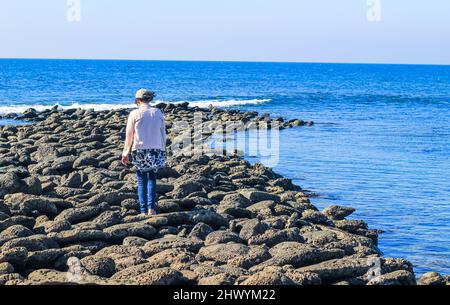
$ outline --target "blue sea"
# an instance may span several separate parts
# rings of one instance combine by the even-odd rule
[[[413,262],[419,275],[430,270],[450,274],[450,66],[332,64],[208,62],[142,61],[19,60],[0,60],[0,113],[19,112],[31,107],[41,110],[57,104],[64,108],[76,107],[103,109],[128,107],[134,102],[133,93],[142,86],[157,91],[159,101],[171,102],[190,101],[196,106],[215,105],[269,113],[273,115],[314,121],[316,125],[281,131],[280,161],[274,170],[292,179],[304,188],[319,195],[311,201],[320,208],[334,204],[352,206],[358,210],[351,218],[366,220],[370,227],[386,231],[380,238],[380,247],[385,256],[406,258]],[[251,162],[258,160],[249,156]]]

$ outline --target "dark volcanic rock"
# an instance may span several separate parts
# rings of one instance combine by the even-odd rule
[[[131,279],[133,284],[142,285],[182,285],[187,283],[187,279],[186,279],[181,272],[168,268],[161,268],[157,269],[151,270],[147,272],[136,276]]]
[[[13,216],[0,222],[0,232],[1,232],[7,228],[16,225],[21,225],[30,229],[32,229],[37,221],[35,219],[31,217],[21,216]]]
[[[0,285],[32,284],[37,285],[53,284],[226,285],[310,285],[325,284],[348,285],[415,285],[412,263],[402,259],[382,258],[377,245],[379,231],[369,229],[364,221],[344,219],[355,211],[351,207],[331,206],[320,212],[311,203],[306,192],[292,182],[259,163],[253,165],[236,155],[218,156],[205,145],[202,149],[183,146],[184,136],[191,136],[190,128],[177,126],[180,121],[193,122],[195,111],[203,114],[204,133],[194,133],[192,140],[206,142],[215,129],[231,121],[248,123],[256,128],[258,124],[281,124],[282,128],[313,125],[307,121],[274,119],[268,115],[234,110],[189,108],[187,103],[156,105],[164,112],[168,134],[168,166],[157,173],[157,216],[149,217],[139,213],[135,168],[120,163],[128,109],[101,111],[74,109],[60,111],[56,108],[41,113],[30,109],[23,115],[9,116],[39,122],[31,125],[0,127]],[[448,277],[430,273],[420,279],[420,284],[448,284]],[[370,272],[374,258],[380,260],[380,276]],[[74,267],[79,274],[72,274]]]
[[[418,281],[420,285],[445,285],[446,283],[445,278],[441,275],[439,273],[433,272],[430,272],[423,274]]]
[[[268,266],[278,266],[291,265],[296,268],[315,264],[321,262],[344,257],[345,253],[343,250],[337,249],[321,249],[309,245],[296,242],[283,242],[270,249],[270,251],[272,258],[253,268],[259,270]]]
[[[34,232],[27,228],[21,225],[14,225],[12,226],[7,228],[0,233],[0,245],[2,245],[7,242],[11,240],[24,237],[28,237],[34,235]]]
[[[167,249],[173,249],[177,248],[184,249],[191,252],[196,252],[203,246],[203,242],[198,240],[191,239],[174,236],[170,236],[150,241],[141,248],[147,256],[151,256],[157,253]]]
[[[305,267],[302,267],[296,270],[303,272],[310,272],[318,274],[323,282],[328,282],[342,280],[348,278],[354,278],[362,276],[366,274],[371,267],[371,265],[367,258],[348,258],[344,259],[336,259],[327,261],[317,264]]]
[[[249,247],[242,244],[234,243],[231,243],[224,244],[218,244],[204,247],[200,249],[199,253],[204,259],[208,260],[212,260],[221,263],[226,263],[230,260],[237,257],[244,257],[249,253],[250,249]]]
[[[205,243],[206,246],[217,244],[225,244],[230,242],[241,243],[243,242],[239,236],[235,233],[226,231],[214,231],[209,234],[206,238]]]
[[[245,280],[240,284],[244,285],[296,285],[296,283],[291,279],[282,273],[278,271],[273,271],[270,270],[266,271],[262,271],[252,275]]]
[[[0,198],[3,198],[5,195],[18,192],[22,187],[22,182],[18,176],[14,173],[8,173],[0,175]]]
[[[25,265],[26,259],[27,261],[28,252],[27,248],[23,247],[17,247],[7,249],[9,248],[3,249],[3,247],[0,251],[0,263],[9,263],[15,267],[16,268],[23,268]]]
[[[243,190],[239,192],[241,194],[248,199],[254,203],[257,203],[263,201],[274,201],[275,203],[279,203],[281,198],[277,195],[271,194],[266,192],[249,190]]]
[[[119,224],[122,220],[122,218],[119,211],[114,211],[108,210],[102,213],[94,219],[92,221],[98,228],[103,229]]]
[[[156,233],[156,229],[149,224],[135,223],[131,223],[127,224],[120,224],[109,227],[103,230],[106,233],[110,235],[110,239],[116,241],[122,241],[126,237],[131,236],[142,237],[140,238],[151,239]]]
[[[113,259],[105,257],[100,257],[90,256],[82,259],[81,260],[81,264],[90,274],[95,275],[102,277],[108,278],[112,276],[115,272],[115,263]]]
[[[408,271],[403,270],[399,270],[391,273],[381,275],[377,277],[376,277],[368,282],[368,285],[414,285],[416,284],[416,280],[414,274]]]
[[[124,238],[123,243],[124,246],[128,246],[141,247],[145,245],[148,241],[149,240],[139,237],[131,236],[127,236],[129,237]]]
[[[198,281],[198,285],[212,285],[217,286],[222,285],[220,286],[229,285],[234,285],[236,278],[232,276],[222,273],[223,274],[219,274],[203,278]]]
[[[75,208],[67,209],[60,213],[54,220],[65,220],[71,223],[71,224],[75,224],[81,222],[91,219],[95,217],[110,207],[106,204],[100,204],[100,205]]]
[[[58,212],[58,206],[61,205],[61,200],[42,196],[27,195],[22,193],[11,195],[7,195],[5,198],[5,202],[9,205],[15,210],[19,210],[24,213],[28,215],[33,211],[37,211],[49,217],[54,217]]]
[[[47,249],[49,250],[45,250],[33,252],[29,252],[27,258],[26,265],[28,269],[39,269],[44,268],[47,266],[51,265],[60,257],[66,253],[64,250],[60,249]]]
[[[350,207],[346,207],[334,205],[328,207],[323,210],[323,214],[324,214],[332,219],[338,220],[342,220],[355,212],[355,209]]]
[[[204,189],[204,186],[200,183],[193,180],[184,180],[179,181],[178,180],[174,186],[173,194],[174,193],[174,198],[183,198],[194,192],[201,191]]]
[[[253,220],[246,221],[242,227],[240,231],[239,236],[241,239],[246,241],[250,240],[253,236],[257,236],[262,234],[270,228],[267,224],[261,222],[257,219],[251,219]]]
[[[75,160],[74,159],[73,166],[75,168],[79,168],[87,166],[91,166],[95,167],[98,166],[99,161],[97,159],[90,157],[80,157]]]
[[[282,242],[286,241],[303,242],[303,239],[298,228],[291,228],[293,229],[279,230],[267,230],[262,234],[251,237],[248,242],[251,245],[259,245],[263,244],[271,247],[276,245]]]
[[[49,249],[54,248],[59,248],[59,246],[55,239],[44,235],[33,235],[30,236],[13,239],[3,244],[2,249],[11,249],[21,247],[25,248],[29,251],[40,251]]]
[[[11,274],[14,272],[14,268],[10,263],[6,262],[2,263],[0,263],[0,276],[4,275]]]
[[[210,226],[204,223],[199,223],[194,226],[189,235],[189,238],[197,238],[203,240],[205,240],[208,235],[214,231]]]
[[[105,241],[109,240],[111,236],[103,231],[97,230],[67,230],[69,231],[64,231],[57,233],[50,233],[49,236],[51,236],[61,245],[73,244],[74,243],[92,241]]]

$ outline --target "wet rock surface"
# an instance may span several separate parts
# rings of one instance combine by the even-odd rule
[[[178,121],[194,122],[194,112],[203,114],[202,124],[206,127],[232,121],[274,123],[269,117],[235,110],[189,108],[185,105],[159,104],[158,108],[164,111],[167,123],[169,154],[167,167],[158,173],[158,215],[153,217],[140,216],[134,170],[119,163],[129,109],[98,112],[87,110],[48,110],[42,113],[30,110],[16,118],[34,121],[32,125],[0,127],[0,262],[0,285],[89,284],[171,285],[176,284],[203,285],[247,285],[260,284],[275,285],[364,284],[377,285],[416,284],[411,263],[400,259],[381,258],[377,245],[377,232],[369,230],[365,222],[345,219],[355,211],[349,207],[331,206],[320,213],[311,203],[301,188],[260,164],[251,165],[236,155],[221,156],[210,150],[206,142],[211,133],[207,132],[199,136],[204,142],[199,148],[204,154],[185,155],[176,141],[186,130],[175,126]],[[448,278],[433,273],[422,276],[420,284],[448,284]],[[282,121],[281,129],[314,124],[300,120]]]

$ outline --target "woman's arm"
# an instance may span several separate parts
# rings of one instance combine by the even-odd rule
[[[166,125],[163,113],[162,112],[161,110],[162,125],[161,128],[162,136],[162,140],[164,144],[164,149],[166,149],[167,141],[167,136]]]
[[[128,157],[131,152],[132,146],[133,144],[135,124],[134,114],[130,113],[127,123],[126,132],[126,136],[124,148],[122,155],[122,159],[126,164],[128,161]]]

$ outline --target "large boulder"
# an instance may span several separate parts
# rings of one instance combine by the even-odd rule
[[[160,268],[166,267],[170,267],[173,269],[180,270],[187,269],[196,262],[195,258],[195,254],[191,252],[184,249],[178,249],[168,249],[154,255],[148,258],[147,261],[154,266],[155,269]]]
[[[96,158],[91,157],[87,156],[80,156],[80,157],[76,159],[73,163],[73,168],[80,168],[89,166],[96,167],[98,166],[99,162]]]
[[[387,274],[383,274],[372,279],[366,284],[368,285],[414,285],[416,284],[416,280],[414,274],[408,271],[404,270],[398,270]]]
[[[7,262],[2,262],[4,263],[0,263],[0,276],[8,274],[12,274],[14,272],[14,268],[11,264]]]
[[[245,208],[249,207],[252,203],[248,198],[239,193],[231,193],[233,194],[228,194],[224,196],[220,203],[220,205],[227,205],[236,206],[241,208]]]
[[[82,178],[79,172],[72,172],[66,177],[61,185],[62,186],[68,187],[71,188],[80,188],[82,184]]]
[[[0,245],[2,245],[7,242],[14,239],[18,238],[27,237],[34,235],[34,232],[27,228],[21,225],[14,225],[10,227],[9,227],[1,232],[0,235]]]
[[[52,218],[57,215],[58,211],[58,206],[64,206],[65,204],[62,200],[58,199],[50,198],[44,196],[40,196],[30,195],[22,193],[16,193],[18,194],[9,195],[5,196],[5,203],[11,206],[15,210],[19,210],[25,214],[29,214],[33,211],[37,211],[44,215]]]
[[[277,271],[268,270],[266,271],[262,271],[254,274],[250,276],[241,283],[241,285],[296,285],[296,283],[291,279],[281,272]]]
[[[429,272],[424,274],[420,277],[420,278],[418,282],[421,285],[445,285],[446,283],[445,278],[441,275],[439,273],[433,272]]]
[[[70,172],[73,168],[74,161],[78,158],[74,156],[62,156],[64,157],[60,157],[54,160],[51,166],[52,170],[60,172]]]
[[[146,255],[148,257],[152,256],[162,251],[169,249],[175,249],[177,248],[192,252],[197,252],[203,245],[203,241],[196,239],[191,239],[175,236],[169,236],[153,240],[146,243],[142,250]]]
[[[28,252],[27,248],[23,247],[15,247],[17,248],[1,249],[0,250],[0,263],[5,263],[5,262],[9,263],[15,267],[22,268],[25,266],[25,263],[27,259],[28,253]]]
[[[23,182],[21,180],[15,173],[9,172],[10,173],[2,174],[0,176],[0,198],[3,198],[5,195],[15,193],[19,191],[22,187],[23,186]]]
[[[272,258],[259,265],[255,266],[252,270],[260,270],[268,266],[279,266],[290,265],[297,268],[333,259],[344,257],[345,253],[343,250],[337,249],[320,249],[306,244],[295,242],[282,242],[269,250]]]
[[[248,245],[267,245],[268,247],[272,247],[282,242],[288,241],[299,242],[303,242],[303,239],[298,228],[289,228],[291,229],[279,230],[268,230],[261,234],[251,237],[248,241]]]
[[[56,232],[56,233],[72,229],[72,226],[68,221],[64,220],[56,220],[54,221],[46,221],[38,224],[34,227],[33,231],[37,233],[38,234],[46,234],[54,232]]]
[[[225,244],[231,242],[240,243],[244,243],[241,239],[236,233],[227,231],[214,231],[207,236],[205,240],[205,246],[207,246],[217,244]]]
[[[115,264],[114,260],[110,258],[106,257],[89,256],[80,260],[81,264],[90,274],[102,277],[107,278],[111,277],[116,271]]]
[[[25,284],[32,285],[68,285],[66,284],[75,285],[117,285],[124,284],[124,282],[114,281],[97,276],[89,275],[84,273],[70,272],[63,272],[47,269],[42,269],[31,272],[28,276],[28,278]]]
[[[236,278],[237,277],[231,276],[225,273],[221,273],[221,274],[214,275],[202,278],[203,279],[198,280],[198,285],[217,286],[227,286],[234,285]]]
[[[204,186],[200,183],[196,181],[188,179],[181,179],[174,184],[174,191],[173,189],[174,198],[184,198],[190,194],[200,191],[204,190]]]
[[[304,221],[310,222],[314,224],[320,224],[327,225],[329,224],[329,220],[327,216],[321,213],[314,210],[308,209],[303,212],[302,215],[301,219]]]
[[[253,219],[247,221],[243,224],[239,234],[239,236],[241,239],[246,241],[250,240],[253,236],[256,236],[262,234],[270,228],[267,224],[261,222],[257,219]]]
[[[323,262],[313,265],[302,267],[297,269],[297,271],[302,272],[309,272],[318,274],[322,281],[325,283],[337,282],[337,281],[349,278],[354,278],[359,277],[364,275],[368,272],[372,265],[370,260],[366,258],[345,258],[341,259],[335,259]]]
[[[164,199],[166,200],[158,200],[158,202],[156,204],[156,208],[158,212],[163,213],[168,213],[180,211],[180,207],[177,201],[169,199]]]
[[[134,199],[137,195],[134,193],[119,191],[111,191],[109,192],[103,192],[88,197],[91,197],[89,199],[78,205],[81,206],[94,206],[98,205],[102,203],[107,203],[112,206],[120,206],[123,201],[127,199]]]
[[[201,209],[203,210],[198,210],[187,212],[189,216],[189,222],[193,224],[204,223],[210,226],[215,229],[219,229],[223,227],[227,227],[228,226],[228,222],[227,221],[224,217],[219,214],[209,210],[205,210]]]
[[[7,205],[2,202],[4,201],[0,201],[0,212],[4,214],[8,217],[12,214],[11,213],[10,209]]]
[[[38,251],[28,253],[26,264],[27,269],[32,270],[38,269],[45,268],[52,265],[58,258],[67,253],[65,252],[67,251],[60,249],[50,249],[46,250]]]
[[[156,232],[155,228],[148,224],[142,223],[129,223],[125,224],[118,224],[107,228],[102,231],[110,235],[111,240],[118,241],[123,241],[124,237],[133,236],[141,237],[146,239],[150,239],[154,236]]]
[[[32,156],[36,161],[40,162],[54,159],[60,156],[60,154],[57,148],[53,145],[39,145],[36,151]]]
[[[103,203],[98,205],[73,208],[67,209],[62,212],[54,219],[58,221],[65,220],[72,224],[76,224],[85,221],[89,220],[97,216],[101,213],[109,208],[108,204]]]
[[[42,193],[42,185],[40,180],[36,177],[28,177],[23,180],[23,182],[25,185],[25,187],[23,189],[24,192],[28,194],[37,195],[41,195]]]
[[[116,273],[112,276],[112,279],[117,280],[131,280],[137,276],[150,271],[154,269],[154,264],[152,264],[148,262],[144,263],[129,267],[121,270]]]
[[[157,269],[154,269],[142,274],[136,276],[132,278],[133,284],[142,285],[182,285],[187,283],[188,281],[183,275],[180,271],[174,270],[170,268],[161,268]]]
[[[336,220],[338,221],[334,221],[334,223],[335,227],[344,231],[345,231],[356,234],[362,230],[364,230],[362,231],[368,230],[368,226],[364,221],[358,220]]]
[[[96,257],[105,257],[113,259],[116,267],[116,271],[119,272],[128,268],[146,263],[146,261],[144,258],[145,255],[143,251],[137,247],[133,246],[115,245],[109,247],[105,247],[95,254]]]
[[[14,239],[7,242],[2,246],[2,250],[11,249],[21,247],[25,248],[29,251],[40,251],[55,248],[59,248],[58,244],[54,238],[44,235],[34,235],[30,236],[24,237]]]
[[[257,203],[263,201],[273,201],[276,203],[280,203],[280,196],[269,193],[260,191],[243,189],[239,193],[254,203]]]
[[[225,264],[230,260],[237,257],[244,257],[249,253],[250,249],[248,246],[242,244],[230,242],[225,244],[217,244],[200,248],[199,255],[206,260],[210,260]]]
[[[205,240],[208,235],[214,231],[210,226],[204,223],[199,223],[195,225],[189,234],[188,238],[197,238],[201,240]]]
[[[16,273],[10,273],[12,274],[8,274],[0,275],[0,286],[5,285],[20,285],[24,283],[25,281],[25,280],[20,274]]]
[[[0,232],[12,226],[17,225],[21,225],[30,229],[32,229],[37,221],[34,218],[25,216],[14,216],[1,221],[0,222]]]
[[[73,230],[69,230],[56,233],[51,233],[47,235],[52,237],[61,245],[73,244],[75,243],[93,241],[108,241],[111,235],[99,230],[83,230],[75,229]]]
[[[121,215],[119,211],[116,211],[106,210],[94,219],[93,218],[92,223],[96,225],[99,229],[102,229],[116,225],[120,223],[121,223],[122,219]]]

